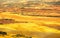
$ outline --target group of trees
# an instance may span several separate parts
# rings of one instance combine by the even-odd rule
[[[45,3],[53,5],[60,5],[60,1],[56,1],[58,2],[45,2]]]

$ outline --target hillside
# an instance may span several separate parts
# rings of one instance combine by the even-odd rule
[[[44,38],[41,36],[40,35],[43,35],[44,37],[49,36],[47,35],[48,33],[54,33],[55,35],[59,35],[60,32],[60,28],[59,28],[60,27],[60,20],[59,20],[60,18],[52,18],[52,17],[36,17],[36,16],[23,16],[23,15],[13,14],[9,12],[0,13],[1,15],[0,15],[0,19],[4,20],[4,19],[6,19],[5,24],[4,21],[2,22],[0,21],[0,27],[1,28],[0,31],[3,31],[8,33],[8,36],[3,36],[7,38],[9,37],[9,38],[13,38],[11,36],[15,35],[15,34],[19,34],[22,33],[23,35],[30,36],[33,38],[35,37],[35,38]],[[14,19],[10,21],[10,23],[8,23],[9,21],[8,21],[9,19]],[[15,20],[14,22],[11,23],[11,21]],[[36,33],[39,33],[39,34],[36,34]],[[56,36],[56,37],[59,37],[59,36]],[[3,23],[2,25],[1,23]],[[51,34],[49,34],[51,36]],[[6,22],[7,22],[7,25]],[[27,33],[27,32],[29,32]],[[56,34],[56,33],[58,33]],[[39,35],[39,34],[41,34]],[[51,37],[51,38],[53,38]],[[23,33],[22,33],[23,32]],[[32,33],[32,34],[31,34]],[[2,36],[1,36],[2,37]]]
[[[50,1],[46,0],[39,0],[41,1],[35,0],[0,0],[0,38],[60,38],[60,5],[59,4],[60,4],[58,0],[57,1],[51,0]],[[58,4],[56,4],[57,2]]]

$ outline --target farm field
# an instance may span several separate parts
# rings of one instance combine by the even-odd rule
[[[59,35],[55,37],[60,37],[59,34],[60,36],[60,27],[59,29],[60,25],[60,19],[59,21],[60,18],[56,17],[46,17],[38,16],[40,17],[34,16],[25,16],[17,14],[13,14],[9,12],[3,12],[5,13],[0,13],[1,15],[0,14],[0,19],[3,19],[4,20],[5,18],[5,21],[2,21],[0,20],[0,31],[3,31],[8,33],[8,35],[3,37],[4,36],[1,36],[1,38],[5,38],[4,37],[9,38],[7,37],[12,38],[14,37],[11,37],[12,35],[20,33],[19,34],[27,35],[25,36],[31,36],[32,38],[36,38],[34,37],[39,38],[43,38],[41,35],[45,36],[44,37],[48,36],[48,34],[48,33],[52,33],[53,34],[49,34],[50,35],[54,34]],[[10,20],[10,21],[7,20],[11,19]],[[11,20],[12,19],[14,20]],[[12,22],[12,23],[11,24],[11,22]],[[1,25],[1,23],[2,23],[2,24]],[[27,34],[27,32],[28,32],[28,33]],[[38,33],[39,33],[39,34],[38,35]],[[51,36],[51,38],[52,38],[52,37]]]
[[[58,0],[0,0],[0,38],[60,38],[60,1]]]

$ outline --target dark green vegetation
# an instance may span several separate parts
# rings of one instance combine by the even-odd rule
[[[8,34],[7,33],[2,31],[0,31],[0,35],[4,36]]]
[[[11,36],[17,38],[22,37],[27,38],[31,38],[33,37],[23,35],[21,34],[18,34]]]
[[[56,5],[60,5],[60,1],[56,1],[58,2],[44,2],[47,4]]]

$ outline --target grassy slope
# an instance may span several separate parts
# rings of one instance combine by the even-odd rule
[[[60,30],[59,30],[45,26],[46,25],[48,25],[50,26],[50,23],[53,27],[53,25],[55,26],[59,25],[57,26],[60,26],[60,19],[59,21],[60,18],[57,18],[45,17],[44,18],[42,17],[28,16],[24,16],[15,14],[11,14],[8,12],[4,12],[6,13],[1,13],[0,15],[0,19],[3,18],[8,18],[13,19],[17,21],[27,21],[29,23],[20,23],[8,24],[6,24],[2,25],[4,26],[0,25],[0,28],[3,28],[3,32],[4,31],[11,33],[14,33],[15,30],[16,32],[20,33],[20,31],[25,33],[26,34],[33,32],[38,32],[49,33],[60,33]],[[8,36],[5,38],[9,37],[11,36]],[[34,35],[39,35],[37,34],[36,34]],[[53,24],[57,24],[55,25]],[[26,33],[27,32],[29,33]],[[34,34],[35,33],[33,33],[33,34]],[[31,35],[31,34],[30,33],[30,35]],[[32,36],[33,36],[33,35],[32,34]],[[1,36],[1,38],[2,38],[2,37]],[[45,24],[45,25],[44,25],[44,24]]]

